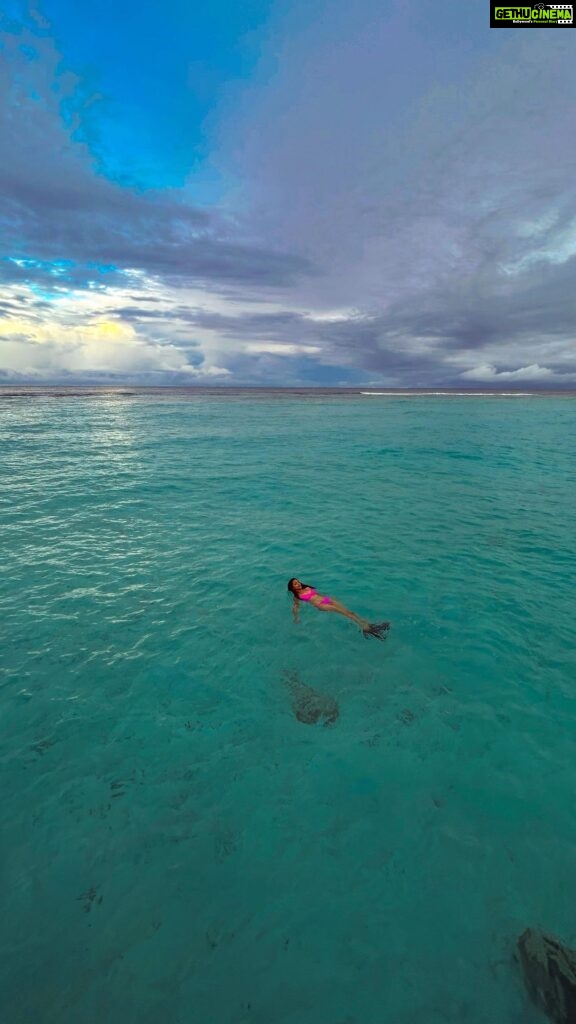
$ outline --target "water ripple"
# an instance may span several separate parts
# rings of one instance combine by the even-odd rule
[[[576,945],[574,916],[576,675],[573,576],[576,538],[575,403],[564,399],[345,400],[143,397],[120,395],[83,401],[15,398],[0,407],[2,694],[3,835],[6,852],[1,983],[9,1024],[179,1022],[191,1018],[214,1024],[249,1021],[307,1024],[454,1022],[535,1021],[509,959],[517,936],[527,925],[541,924]],[[296,573],[364,615],[394,621],[386,645],[365,642],[350,623],[303,608],[299,627],[292,625],[285,581]],[[285,675],[337,702],[341,714],[329,729],[297,720]]]

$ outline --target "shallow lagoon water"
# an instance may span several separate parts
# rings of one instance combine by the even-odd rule
[[[3,1017],[9,1024],[198,1024],[536,1024],[541,1018],[526,999],[513,957],[517,936],[528,925],[541,925],[576,946],[576,636],[573,595],[576,536],[575,401],[566,398],[276,397],[107,395],[18,398],[0,405],[2,821],[4,903],[0,965]],[[369,618],[394,622],[386,644],[364,639],[350,622],[303,607],[299,626],[292,623],[285,581],[295,574]],[[339,714],[310,724],[297,718],[290,679],[334,701]]]

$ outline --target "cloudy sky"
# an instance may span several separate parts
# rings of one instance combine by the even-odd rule
[[[202,5],[183,0],[97,0],[4,0],[0,26],[0,383],[66,381],[198,384],[431,386],[576,386],[576,31],[559,29],[490,29],[488,3],[420,0],[315,0],[212,0]]]

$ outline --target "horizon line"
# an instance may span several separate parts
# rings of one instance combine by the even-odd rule
[[[374,395],[413,393],[508,394],[563,393],[576,392],[576,381],[573,386],[544,384],[540,385],[533,384],[497,386],[488,384],[471,387],[464,385],[444,385],[440,384],[395,386],[382,384],[378,385],[363,384],[353,385],[322,385],[288,384],[284,385],[242,384],[148,384],[125,382],[63,382],[54,380],[42,382],[0,382],[0,391],[46,390],[93,390],[160,391],[271,391],[352,392],[357,394]]]

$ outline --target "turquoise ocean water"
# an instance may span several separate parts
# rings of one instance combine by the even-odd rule
[[[527,1001],[512,954],[523,928],[538,924],[576,946],[576,678],[574,576],[576,536],[575,398],[191,396],[168,394],[18,397],[0,402],[0,551],[2,878],[0,985],[4,1024],[536,1024],[541,1018]],[[368,618],[394,623],[387,643],[365,640],[350,621],[303,606],[298,627],[292,621],[285,583],[295,574]],[[303,722],[296,713],[316,702],[331,709],[332,724]]]

